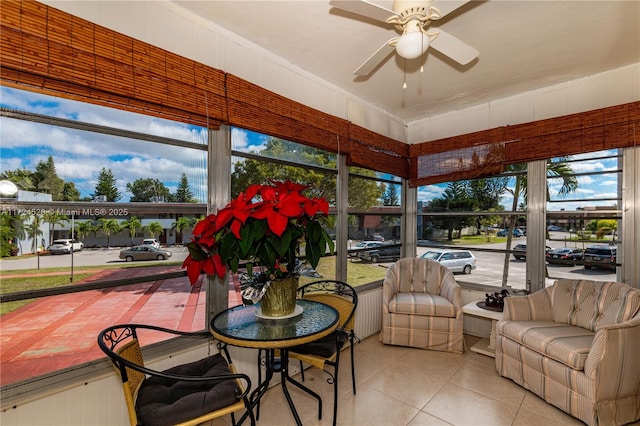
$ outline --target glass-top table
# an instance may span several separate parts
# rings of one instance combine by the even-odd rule
[[[250,400],[252,408],[258,407],[256,420],[259,416],[259,406],[260,400],[268,388],[274,373],[278,371],[281,375],[281,386],[297,425],[302,424],[287,388],[288,381],[318,400],[320,420],[322,411],[322,400],[319,395],[288,375],[288,356],[289,348],[316,340],[328,335],[336,329],[339,317],[338,311],[331,306],[311,300],[299,299],[296,303],[296,310],[290,318],[271,319],[261,315],[260,305],[236,306],[216,314],[209,325],[212,336],[221,342],[235,346],[260,349],[260,354],[266,353],[263,361],[266,368],[266,377],[251,394]],[[239,424],[243,422],[247,414],[240,419]],[[275,355],[279,351],[279,358]]]

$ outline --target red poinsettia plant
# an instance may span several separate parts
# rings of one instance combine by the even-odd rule
[[[191,285],[195,283],[202,272],[223,278],[229,269],[235,274],[241,266],[247,267],[248,276],[253,276],[252,268],[260,266],[260,272],[268,281],[296,275],[297,256],[303,241],[306,260],[312,268],[316,268],[320,259],[326,253],[328,245],[330,253],[334,251],[334,244],[323,226],[328,216],[328,202],[322,198],[308,198],[301,194],[308,187],[289,181],[272,183],[272,185],[253,185],[241,193],[224,208],[197,223],[193,231],[193,240],[187,244],[189,254],[181,267],[186,268]]]

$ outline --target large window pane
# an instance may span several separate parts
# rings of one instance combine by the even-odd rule
[[[103,357],[94,342],[101,329],[118,322],[141,322],[188,330],[200,330],[206,328],[205,309],[206,294],[201,280],[192,287],[180,267],[188,252],[182,243],[189,240],[194,222],[206,212],[207,184],[206,130],[155,118],[1,87],[2,113],[0,124],[2,144],[0,179],[13,181],[19,190],[17,194],[5,194],[1,202],[2,236],[2,294],[72,286],[72,290],[95,284],[105,288],[69,294],[3,302],[1,306],[2,386]],[[160,252],[145,246],[123,257],[121,252],[146,241],[160,246]]]
[[[547,204],[547,237],[548,245],[555,249],[547,254],[547,278],[548,284],[559,278],[592,279],[600,281],[617,281],[617,265],[622,261],[617,255],[619,248],[619,236],[621,220],[620,159],[617,150],[612,150],[555,159],[554,163],[560,175],[547,177],[550,190],[550,197]],[[569,179],[576,183],[575,187],[566,184]]]

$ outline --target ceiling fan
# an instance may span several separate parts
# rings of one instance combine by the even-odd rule
[[[462,65],[466,65],[479,55],[478,51],[447,32],[436,28],[428,28],[430,23],[443,17],[469,2],[471,0],[395,0],[391,10],[365,0],[331,0],[330,5],[343,10],[394,25],[401,35],[390,39],[353,72],[356,76],[367,76],[395,50],[398,55],[406,59],[414,59],[423,55],[430,46],[445,55]]]

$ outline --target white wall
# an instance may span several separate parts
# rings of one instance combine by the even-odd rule
[[[408,124],[408,143],[419,143],[509,125],[519,124],[623,104],[640,100],[640,62],[599,74],[519,94],[512,97],[497,99],[487,103],[414,121]]]

